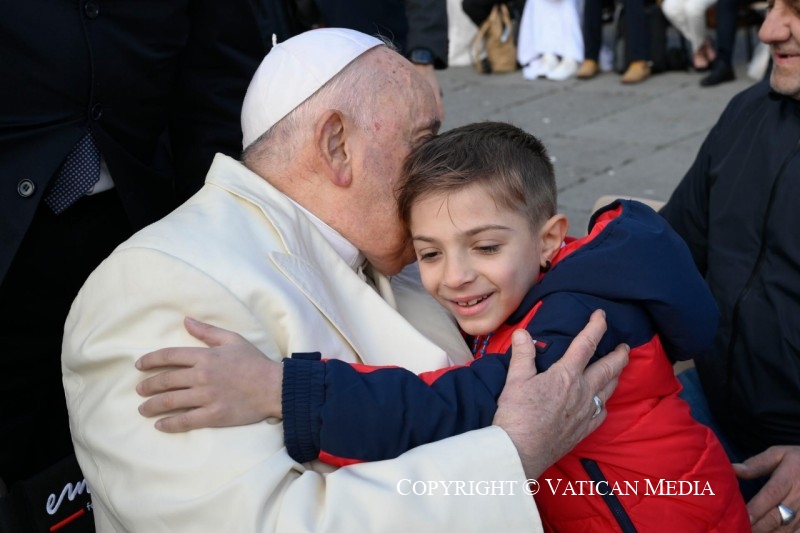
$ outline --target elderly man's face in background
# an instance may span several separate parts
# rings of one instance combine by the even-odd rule
[[[441,119],[436,101],[430,85],[405,58],[387,49],[379,49],[369,59],[371,68],[380,69],[388,75],[378,77],[375,88],[377,108],[371,124],[360,133],[363,149],[358,164],[360,194],[358,195],[361,212],[365,214],[364,223],[357,238],[351,240],[379,270],[388,275],[394,274],[415,259],[407,230],[398,217],[395,195],[404,161],[412,147],[428,136],[437,133]]]
[[[770,46],[773,63],[770,80],[772,88],[777,92],[791,97],[795,99],[800,99],[800,0],[769,0],[768,4],[769,8],[767,16],[759,32],[760,39],[766,44]]]

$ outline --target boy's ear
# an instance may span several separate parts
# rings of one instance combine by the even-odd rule
[[[350,151],[351,141],[349,137],[350,129],[346,128],[344,118],[338,110],[328,110],[318,120],[315,127],[315,141],[319,158],[329,180],[336,186],[345,187],[349,186],[352,179],[352,155]]]
[[[568,228],[568,221],[565,215],[557,214],[546,221],[541,230],[540,234],[542,242],[542,256],[541,261],[544,265],[545,261],[551,261],[561,247],[564,240],[567,234]]]

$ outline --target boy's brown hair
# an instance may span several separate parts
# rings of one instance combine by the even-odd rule
[[[430,139],[412,150],[405,162],[401,184],[398,193],[399,212],[404,224],[409,225],[411,208],[418,200],[436,194],[456,192],[468,186],[479,184],[487,190],[487,201],[494,201],[499,208],[515,210],[528,219],[534,232],[549,218],[556,214],[556,190],[554,170],[546,149],[537,138],[510,124],[497,122],[480,122],[452,129]]]

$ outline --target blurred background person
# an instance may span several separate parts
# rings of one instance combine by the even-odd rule
[[[44,510],[47,494],[60,494],[66,483],[76,484],[83,478],[74,459],[61,377],[61,345],[64,321],[73,300],[88,275],[120,243],[137,230],[166,214],[200,187],[216,151],[238,156],[241,148],[240,108],[249,80],[268,48],[272,32],[286,38],[287,19],[269,3],[170,0],[137,2],[87,0],[5,5],[0,22],[4,42],[0,94],[0,181],[5,192],[0,197],[0,343],[3,347],[0,369],[0,484],[9,494],[0,494],[0,528],[20,532],[49,525],[41,520],[57,522],[61,514],[42,517],[28,509]],[[72,522],[71,528],[93,528],[90,513],[87,520]]]
[[[714,4],[715,0],[664,0],[661,6],[664,15],[677,30],[689,41],[692,52],[692,67],[699,72],[707,71],[712,63],[716,58],[716,53],[710,39],[706,19],[706,12],[710,6]]]

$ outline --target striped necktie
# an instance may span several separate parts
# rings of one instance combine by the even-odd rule
[[[80,140],[62,164],[54,180],[44,198],[45,203],[58,215],[80,198],[96,184],[100,175],[100,153],[90,131]]]

